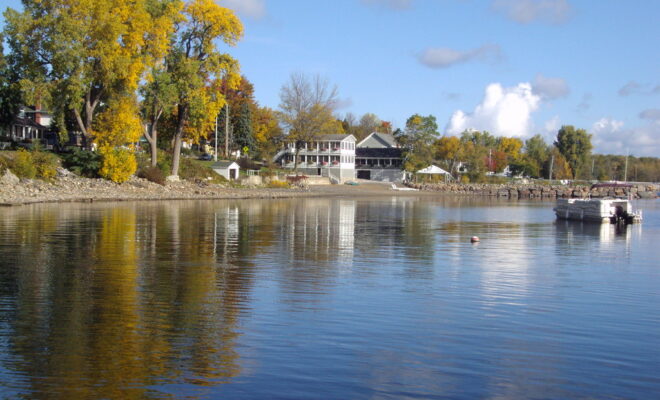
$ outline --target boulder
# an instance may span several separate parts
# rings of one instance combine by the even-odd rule
[[[7,169],[0,179],[0,184],[4,185],[13,186],[19,183],[20,183],[20,179],[15,175],[8,169]]]

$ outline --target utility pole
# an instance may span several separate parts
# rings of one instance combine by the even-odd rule
[[[216,114],[215,125],[215,133],[214,138],[215,146],[214,157],[214,161],[218,162],[218,123],[219,111],[217,115]]]
[[[549,178],[550,182],[552,180],[552,176],[554,160],[554,155],[552,155],[551,160],[549,172]]]
[[[227,101],[225,109],[226,113],[225,118],[225,156],[228,160],[229,156],[229,105]]]
[[[594,168],[595,162],[595,158],[592,157],[592,161],[591,176],[592,181],[593,179]]]
[[[624,182],[627,182],[627,178],[628,160],[629,152],[627,151],[626,159],[625,159],[624,176]]]

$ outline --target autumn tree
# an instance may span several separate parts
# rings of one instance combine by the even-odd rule
[[[281,122],[288,132],[288,140],[295,142],[294,169],[297,169],[299,151],[303,148],[305,143],[312,142],[320,135],[337,133],[342,131],[342,127],[333,114],[337,105],[338,91],[336,86],[331,86],[327,80],[317,75],[311,78],[301,73],[293,73],[286,84],[280,90],[280,110],[278,115]]]
[[[95,135],[94,121],[102,104],[110,104],[116,95],[121,96],[135,92],[146,68],[157,56],[166,50],[168,42],[168,28],[172,12],[176,12],[176,7],[170,7],[169,12],[157,14],[158,4],[175,2],[167,0],[146,0],[142,1],[120,0],[95,1],[91,0],[24,0],[22,13],[9,8],[4,14],[6,22],[5,30],[12,55],[21,69],[23,84],[48,89],[51,105],[59,129],[67,130],[66,118],[69,113],[75,122],[75,129],[82,133],[88,146]]]
[[[239,67],[237,61],[227,54],[220,52],[216,46],[216,42],[220,41],[229,46],[235,45],[242,35],[243,29],[241,22],[229,9],[219,6],[212,0],[192,0],[185,5],[182,12],[182,20],[178,24],[165,62],[176,92],[176,105],[173,110],[175,124],[174,128],[172,158],[172,176],[178,176],[181,148],[184,139],[196,142],[213,130],[216,117],[225,103],[225,98],[222,92],[222,81],[226,81],[229,87],[236,87],[240,78],[238,71]]]
[[[275,112],[271,109],[266,107],[258,107],[253,118],[253,124],[255,145],[257,150],[262,157],[266,159],[270,159],[274,155],[279,144],[282,138],[283,133]]]
[[[589,158],[592,149],[591,136],[583,129],[575,129],[572,125],[561,126],[554,144],[555,146],[566,160],[570,166],[572,173],[571,178],[576,179],[578,172]]]
[[[448,171],[453,174],[458,162],[460,161],[461,151],[462,149],[460,140],[455,136],[443,136],[434,142],[433,148],[434,152],[434,158],[440,161],[440,164]]]

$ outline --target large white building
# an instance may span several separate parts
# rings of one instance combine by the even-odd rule
[[[326,176],[338,182],[343,182],[356,179],[355,160],[356,140],[354,135],[332,134],[330,135],[322,135],[312,142],[304,143],[298,151],[298,158],[296,163],[296,144],[292,142],[287,143],[285,148],[276,155],[275,162],[280,163],[283,168],[293,169],[297,166],[297,170],[307,175],[313,175]]]

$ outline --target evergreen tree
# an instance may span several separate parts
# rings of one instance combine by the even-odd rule
[[[254,139],[252,118],[252,114],[248,103],[243,103],[238,114],[233,122],[234,130],[234,142],[236,147],[240,150],[246,147],[253,151],[255,143]]]

